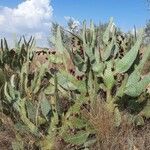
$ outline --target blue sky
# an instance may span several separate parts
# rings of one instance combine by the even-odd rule
[[[18,4],[22,2],[22,0],[1,0],[0,2],[0,6],[14,7],[16,7]]]
[[[111,16],[112,18],[113,16],[115,24],[125,31],[132,30],[134,25],[138,28],[144,26],[148,19],[150,19],[150,10],[148,10],[148,6],[145,0],[50,0],[31,0],[27,2],[20,0],[0,0],[0,36],[11,36],[13,31],[17,34],[25,34],[29,35],[29,33],[38,35],[39,38],[47,35],[49,30],[49,26],[48,26],[50,22],[55,21],[63,25],[67,24],[66,23],[65,16],[69,17],[69,16],[74,18],[77,20],[82,22],[85,18],[87,20],[93,19],[95,23],[103,22],[107,22]]]
[[[72,16],[76,19],[77,19],[81,21],[84,19],[88,19],[86,20],[92,19],[96,22],[102,21],[103,22],[108,21],[108,19],[112,16],[113,16],[116,23],[121,27],[126,30],[131,29],[134,25],[134,24],[139,27],[143,26],[145,23],[150,17],[150,11],[148,11],[148,7],[146,1],[147,0],[53,0],[52,3],[54,10],[54,19],[55,19],[61,23],[64,23],[64,19],[63,16]]]
[[[97,23],[100,21],[104,22],[108,20],[112,15],[114,18],[115,23],[119,26],[124,30],[133,29],[131,28],[135,25],[134,24],[138,27],[144,26],[146,22],[150,17],[150,11],[148,11],[148,7],[146,1],[147,0],[52,0],[51,4],[54,10],[53,11],[53,20],[63,24],[65,24],[66,20],[65,22],[64,16],[71,16],[80,21],[84,20],[85,19],[89,20],[92,19]],[[15,7],[20,3],[23,1],[21,0],[0,0],[0,6]]]

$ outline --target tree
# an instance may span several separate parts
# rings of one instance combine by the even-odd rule
[[[146,22],[145,32],[145,36],[144,43],[146,44],[150,43],[150,20],[148,20],[147,24]]]

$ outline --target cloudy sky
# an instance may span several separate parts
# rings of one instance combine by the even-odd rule
[[[56,21],[64,26],[66,21],[65,18],[68,18],[70,16],[80,21],[93,19],[97,23],[102,22],[106,22],[112,16],[114,17],[115,23],[125,31],[132,29],[135,24],[138,28],[144,26],[146,22],[150,17],[150,12],[147,5],[146,0],[26,0],[28,1],[22,0],[0,0],[0,38],[5,37],[12,42],[15,37],[23,34],[27,36],[34,35],[37,40],[37,45],[42,46],[47,46],[47,40],[50,33],[50,27],[52,21]]]
[[[13,38],[13,39],[17,36],[19,36],[23,34],[27,37],[31,36],[29,35],[33,35],[36,37],[38,45],[43,45],[41,46],[47,45],[48,32],[50,29],[52,18],[53,13],[53,9],[51,5],[51,1],[47,0],[35,0],[21,1],[15,5],[13,5],[12,0],[11,0],[6,4],[8,5],[4,6],[4,3],[0,2],[2,3],[0,7],[0,36],[2,37],[6,36],[8,40]],[[2,1],[4,0],[0,0]]]

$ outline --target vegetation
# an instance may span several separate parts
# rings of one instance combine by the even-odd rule
[[[145,134],[141,137],[139,128],[147,127],[147,121],[150,117],[150,100],[147,88],[150,82],[150,74],[142,75],[143,68],[150,54],[150,49],[149,45],[143,54],[140,53],[144,36],[144,30],[141,30],[136,37],[126,34],[122,34],[114,25],[112,17],[105,30],[97,29],[91,20],[90,27],[86,27],[86,22],[83,22],[83,27],[77,32],[66,31],[58,25],[55,26],[52,42],[55,47],[56,51],[48,51],[36,52],[34,41],[32,37],[27,41],[24,37],[17,42],[15,49],[10,50],[6,40],[1,40],[0,67],[0,83],[1,95],[0,99],[1,105],[0,128],[1,132],[0,137],[0,146],[9,148],[15,150],[26,149],[57,150],[83,149],[88,150],[104,150],[108,149],[112,150],[131,149],[149,149],[149,130],[145,128]],[[41,53],[46,55],[45,62],[33,61]],[[33,68],[33,62],[35,65]]]

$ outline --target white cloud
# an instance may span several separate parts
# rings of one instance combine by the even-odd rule
[[[21,3],[15,8],[4,7],[0,7],[0,37],[1,39],[4,35],[7,39],[8,36],[9,40],[15,33],[18,36],[25,34],[26,36],[33,35],[37,37],[38,44],[42,44],[42,46],[46,44],[50,26],[52,17],[53,9],[50,2],[52,2],[49,0],[32,0],[28,1],[25,1]],[[38,39],[43,39],[42,42],[43,43],[39,43]]]

